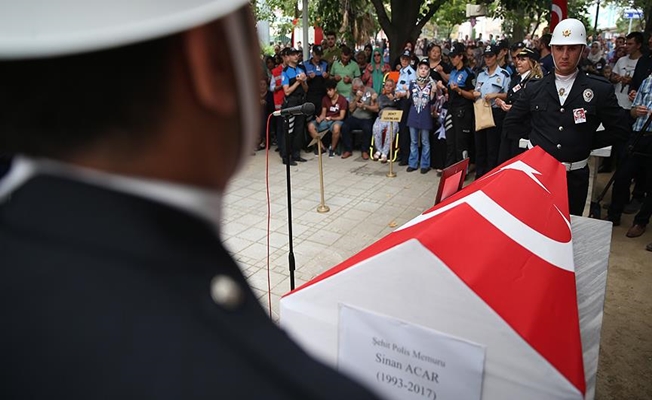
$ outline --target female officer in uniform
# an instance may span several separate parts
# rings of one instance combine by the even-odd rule
[[[455,43],[449,54],[453,68],[450,74],[447,88],[449,97],[448,104],[448,114],[451,118],[452,128],[447,131],[447,161],[446,165],[449,166],[465,158],[469,158],[469,149],[471,144],[474,122],[473,101],[474,97],[473,92],[474,88],[473,83],[475,76],[467,65],[466,52],[464,46],[460,43]]]
[[[507,97],[504,101],[501,99],[496,99],[496,103],[500,106],[503,111],[509,112],[513,105],[523,92],[523,90],[531,81],[535,81],[543,77],[543,73],[540,66],[538,53],[529,48],[525,47],[519,50],[515,57],[515,61],[516,75],[511,79]],[[511,158],[519,154],[523,151],[519,146],[519,140],[510,139],[505,135],[503,129],[500,145],[498,164],[501,164]]]
[[[502,100],[506,99],[510,80],[508,72],[499,66],[497,56],[501,50],[494,45],[489,45],[485,48],[484,55],[484,59],[486,66],[478,76],[476,85],[476,89],[473,93],[474,97],[490,104],[495,126],[475,132],[476,166],[476,180],[488,172],[498,165],[498,156],[502,126],[502,124],[505,114],[496,101],[498,99]]]
[[[624,110],[618,105],[612,84],[602,77],[580,74],[577,67],[583,50],[586,45],[586,31],[582,23],[575,19],[565,19],[556,26],[551,40],[552,55],[556,70],[542,79],[527,86],[518,101],[513,105],[504,122],[505,134],[512,139],[529,136],[531,146],[539,146],[562,163],[567,171],[568,196],[570,214],[582,215],[588,193],[589,179],[588,158],[591,150],[626,140],[628,135],[627,122]],[[595,132],[601,122],[604,126],[605,131]]]

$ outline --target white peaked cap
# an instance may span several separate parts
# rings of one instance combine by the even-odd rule
[[[247,4],[248,0],[0,0],[0,60],[40,58],[66,55],[106,49],[162,37],[196,27],[223,17]]]

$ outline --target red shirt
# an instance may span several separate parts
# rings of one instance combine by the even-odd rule
[[[322,100],[322,109],[326,107],[326,117],[337,117],[339,118],[341,110],[346,110],[348,106],[348,101],[343,96],[338,94],[338,98],[334,104],[328,96],[324,96]]]
[[[272,75],[275,82],[275,86],[273,95],[274,97],[274,101],[275,109],[277,110],[281,109],[285,96],[281,82],[282,78],[282,73],[284,66],[282,63],[272,70]]]

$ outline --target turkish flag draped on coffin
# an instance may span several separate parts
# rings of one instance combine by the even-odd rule
[[[326,362],[337,365],[337,303],[345,303],[393,316],[486,346],[487,352],[482,392],[484,399],[524,398],[533,399],[582,399],[586,393],[577,303],[571,231],[564,167],[540,148],[536,147],[498,167],[478,180],[359,253],[283,297],[281,301],[281,325],[309,351]]]

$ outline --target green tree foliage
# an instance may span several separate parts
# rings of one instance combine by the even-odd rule
[[[466,8],[467,0],[450,0],[442,5],[436,12],[432,20],[437,26],[440,39],[441,38],[449,38],[455,26],[460,24],[466,21]]]
[[[503,30],[507,36],[512,38],[512,41],[520,41],[528,34],[533,35],[536,30],[544,23],[549,23],[551,11],[551,0],[499,0],[495,3],[495,7],[491,7],[492,12],[492,16],[504,19]],[[587,31],[591,31],[592,27],[587,17],[588,13],[588,7],[592,1],[590,0],[568,0],[568,16],[572,18],[576,18],[580,20],[585,24]]]
[[[612,4],[625,9],[634,9],[642,11],[641,18],[638,20],[634,20],[632,24],[632,31],[641,30],[647,34],[648,36],[652,34],[652,0],[606,0],[604,4]],[[629,20],[621,17],[617,24],[617,26],[621,32],[626,32],[629,25]]]
[[[390,46],[390,58],[393,59],[399,54],[405,42],[409,40],[413,42],[420,34],[423,27],[427,23],[447,0],[371,0],[376,12],[380,25],[383,29],[389,40]]]
[[[325,0],[317,2],[316,13],[317,17],[316,22],[320,26],[326,31],[336,31],[348,43],[353,43],[358,44],[367,43],[379,29],[378,20],[375,13],[375,10],[368,0]]]

